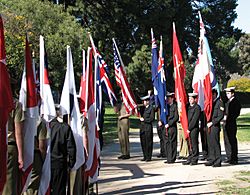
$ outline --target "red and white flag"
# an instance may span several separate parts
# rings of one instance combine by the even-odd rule
[[[41,102],[40,113],[46,121],[47,133],[50,135],[49,121],[56,117],[56,114],[54,102],[50,87],[48,75],[48,67],[47,54],[45,48],[44,39],[41,35],[40,38],[40,92]],[[38,193],[40,195],[46,195],[50,194],[50,187],[51,171],[51,167],[50,146],[50,137],[47,141],[47,146],[46,157],[43,165],[41,177],[39,190]]]
[[[136,113],[138,116],[137,106],[134,95],[129,85],[126,75],[123,63],[118,49],[116,43],[114,39],[113,38],[113,43],[114,59],[115,75],[116,81],[118,85],[121,89],[122,95],[122,97],[126,110],[127,113],[131,113],[129,112]]]
[[[195,68],[193,77],[192,86],[194,90],[194,92],[198,93],[198,103],[205,114],[208,122],[210,120],[212,112],[212,88],[210,76],[211,70],[211,66],[209,60],[207,48],[205,44],[205,30],[203,22],[200,14],[199,12],[200,22],[200,35],[199,42],[198,55],[198,59]]]
[[[175,28],[175,24],[173,22],[173,61],[174,65],[175,81],[175,95],[178,107],[180,122],[184,131],[184,136],[186,140],[189,136],[189,133],[187,132],[188,128],[188,121],[186,108],[187,100],[186,93],[184,85],[184,80],[186,72],[185,73],[185,68],[177,37]]]
[[[100,153],[99,135],[97,130],[95,100],[95,95],[94,91],[95,89],[94,85],[92,57],[93,57],[93,49],[95,48],[88,48],[87,57],[86,75],[85,73],[86,78],[85,93],[81,93],[86,95],[84,96],[86,97],[80,97],[84,99],[85,105],[85,115],[88,120],[88,132],[87,138],[88,136],[88,142],[87,155],[88,155],[86,163],[86,173],[88,177],[89,175],[89,180],[91,183],[97,181],[98,172],[99,168],[99,162],[98,160]],[[98,64],[97,60],[96,58],[95,65],[97,66]]]
[[[61,96],[60,106],[61,114],[64,115],[68,114],[70,119],[69,123],[71,127],[74,137],[76,144],[76,161],[73,170],[77,170],[85,161],[84,153],[83,136],[83,135],[81,127],[81,119],[78,101],[77,98],[76,90],[75,85],[75,80],[73,66],[73,61],[72,56],[71,49],[68,45],[67,48],[67,67],[65,79],[63,88]]]
[[[6,56],[5,47],[4,34],[3,23],[1,15],[0,16],[0,117],[0,169],[0,194],[1,194],[6,181],[7,161],[7,123],[9,115],[9,114],[14,107],[11,88],[10,85],[10,81],[8,72],[6,66]]]
[[[25,52],[25,64],[22,79],[21,87],[20,92],[19,101],[22,105],[23,110],[25,114],[25,119],[23,129],[23,157],[24,163],[23,167],[21,171],[21,192],[26,191],[30,181],[33,161],[34,155],[34,137],[36,134],[36,126],[38,118],[38,113],[37,98],[35,78],[32,62],[31,53],[29,45],[28,37],[26,35]]]

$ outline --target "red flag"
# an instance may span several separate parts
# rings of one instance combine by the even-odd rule
[[[211,66],[209,60],[205,37],[205,30],[203,22],[200,14],[199,12],[200,22],[200,35],[198,53],[198,60],[196,64],[194,72],[192,85],[193,85],[194,92],[198,93],[198,103],[200,106],[202,110],[204,110],[207,120],[208,121],[210,120],[212,112],[212,87],[210,77],[211,70]]]
[[[175,77],[175,95],[178,106],[178,110],[181,124],[183,128],[184,132],[185,139],[187,139],[189,136],[188,131],[187,133],[188,127],[188,122],[186,109],[186,105],[187,101],[186,92],[184,86],[185,71],[185,67],[183,61],[182,56],[179,45],[175,29],[175,26],[173,22],[173,58]]]
[[[9,75],[7,71],[6,64],[6,55],[5,48],[4,33],[2,17],[0,15],[0,117],[0,152],[0,195],[2,191],[6,180],[7,158],[7,131],[6,126],[8,119],[8,118],[10,111],[14,108],[12,94],[10,84]]]

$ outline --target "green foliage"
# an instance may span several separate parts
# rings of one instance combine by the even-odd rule
[[[237,90],[237,91],[244,92],[250,92],[250,78],[244,77],[237,79],[233,79],[229,80],[228,85],[228,87],[236,86]]]
[[[130,63],[126,69],[132,89],[136,90],[137,95],[141,95],[147,92],[147,90],[152,89],[151,72],[151,50],[147,45],[143,45],[141,48],[141,50],[138,50],[135,52],[135,56],[131,59],[134,61]]]
[[[66,46],[70,45],[72,50],[74,63],[77,72],[80,72],[81,64],[81,48],[86,47],[87,43],[86,33],[84,31],[76,21],[74,17],[63,11],[63,7],[47,2],[42,2],[38,0],[14,0],[10,1],[6,0],[2,0],[0,5],[1,13],[3,13],[5,21],[4,25],[5,29],[7,57],[7,62],[10,73],[15,78],[19,77],[23,69],[24,55],[24,41],[26,32],[28,32],[33,51],[35,52],[36,61],[39,62],[39,35],[43,35],[45,38],[45,43],[48,56],[50,78],[52,82],[52,86],[59,90],[63,83],[66,66]]]
[[[241,66],[243,70],[243,74],[246,75],[250,75],[250,34],[244,34],[240,39],[237,45],[237,46],[239,53],[239,61],[238,61]]]
[[[250,113],[243,115],[238,118],[237,121],[237,125],[238,129],[237,133],[237,137],[240,142],[250,142],[250,130],[249,132],[250,126]]]

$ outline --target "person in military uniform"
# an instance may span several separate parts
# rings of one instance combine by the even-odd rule
[[[216,89],[213,89],[212,92],[213,101],[212,112],[212,116],[211,121],[207,123],[208,131],[209,147],[208,152],[209,150],[209,161],[204,165],[207,166],[220,167],[221,165],[221,155],[220,136],[220,122],[223,118],[224,114],[224,105],[223,103],[218,96],[218,93]]]
[[[188,123],[188,131],[190,138],[191,150],[189,153],[189,155],[187,161],[183,162],[184,165],[189,165],[187,164],[193,165],[197,165],[198,161],[199,153],[198,143],[199,125],[199,121],[201,110],[200,106],[196,103],[198,94],[196,93],[189,93],[189,104],[187,109]]]
[[[37,195],[40,184],[41,175],[42,171],[43,163],[45,159],[46,155],[47,144],[47,140],[49,137],[49,136],[47,132],[46,122],[43,118],[43,116],[41,116],[37,122],[37,133],[34,140],[34,159],[31,176],[31,180],[27,189],[24,195]]]
[[[7,150],[8,154],[7,167],[7,178],[3,191],[2,195],[9,195],[9,194],[13,195],[18,194],[19,190],[19,188],[18,190],[20,180],[19,175],[19,169],[23,169],[23,136],[22,132],[24,119],[24,112],[23,112],[21,103],[19,103],[17,99],[14,99],[14,103],[15,107],[14,108],[9,115],[8,124],[8,146]]]
[[[11,79],[11,86],[14,102],[14,109],[10,112],[8,120],[8,133],[7,137],[8,141],[7,153],[8,151],[7,168],[7,179],[3,190],[2,195],[14,195],[19,194],[20,188],[19,190],[20,184],[20,178],[19,169],[23,169],[23,123],[25,119],[24,113],[22,109],[22,104],[18,102],[18,94],[17,81],[13,79]]]
[[[230,87],[225,89],[228,100],[226,104],[225,105],[225,120],[224,127],[225,125],[224,132],[224,141],[227,159],[223,162],[233,165],[239,164],[238,163],[238,147],[236,135],[237,133],[237,125],[236,120],[239,115],[240,115],[241,105],[239,101],[235,98],[235,87]]]
[[[168,103],[168,122],[165,126],[166,130],[165,137],[165,148],[167,159],[166,163],[174,163],[176,159],[177,151],[177,123],[179,119],[178,111],[176,102],[174,100],[174,93],[167,93]]]
[[[145,162],[151,161],[152,156],[153,144],[153,124],[152,124],[154,120],[154,109],[152,105],[150,105],[150,96],[148,95],[140,99],[143,100],[143,103],[145,107],[144,113],[140,119],[141,123],[140,132],[140,137],[141,145],[143,153],[143,157],[142,161],[147,161]]]
[[[165,128],[163,123],[160,119],[160,108],[158,108],[157,113],[157,119],[158,123],[157,124],[157,133],[160,140],[160,153],[156,156],[159,158],[165,158],[166,156],[165,140],[163,139],[165,139],[165,135],[166,133]]]
[[[129,159],[130,157],[129,140],[129,125],[130,127],[129,119],[130,115],[131,117],[131,112],[129,113],[126,112],[126,109],[124,103],[122,102],[117,105],[115,109],[116,113],[118,113],[118,118],[117,122],[118,128],[118,136],[120,144],[121,152],[121,156],[118,157],[118,159]],[[120,97],[122,101],[122,93],[120,93]]]
[[[57,114],[57,118],[53,119],[50,123],[51,131],[51,180],[50,184],[51,190],[51,195],[61,195],[66,194],[66,185],[68,176],[67,172],[68,168],[72,169],[76,161],[76,145],[71,127],[66,123],[64,122],[60,116],[58,107],[56,107]]]

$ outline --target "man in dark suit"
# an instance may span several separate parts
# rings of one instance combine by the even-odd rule
[[[147,161],[145,162],[151,161],[152,156],[153,144],[153,124],[152,124],[154,120],[154,109],[152,105],[150,105],[150,97],[149,95],[142,98],[140,99],[142,100],[145,107],[144,113],[140,119],[141,123],[140,132],[140,137],[141,145],[143,153],[143,157],[142,161]]]
[[[218,93],[216,89],[213,89],[212,91],[213,103],[212,112],[212,116],[211,121],[207,122],[208,132],[209,146],[208,150],[209,154],[209,161],[204,165],[208,166],[219,167],[221,166],[221,155],[220,136],[220,122],[223,118],[224,114],[224,105],[223,103],[218,96]]]
[[[225,105],[225,116],[224,141],[227,159],[227,160],[223,162],[228,163],[234,165],[238,164],[238,147],[236,135],[237,133],[237,125],[236,120],[239,115],[240,115],[241,105],[239,101],[235,98],[235,87],[230,87],[225,89],[228,100],[226,104]]]
[[[189,153],[189,155],[187,161],[183,162],[184,165],[189,165],[187,164],[193,165],[197,165],[198,161],[199,153],[198,143],[199,125],[199,120],[201,112],[201,110],[200,106],[196,103],[198,94],[196,93],[189,93],[189,105],[187,109],[188,121],[188,131],[190,138],[191,150]]]
[[[165,126],[166,131],[165,136],[165,148],[167,159],[168,160],[164,163],[174,163],[176,159],[177,151],[177,123],[179,119],[178,110],[176,102],[174,100],[174,93],[167,93],[168,103],[168,111],[169,115],[168,116],[168,122]]]

